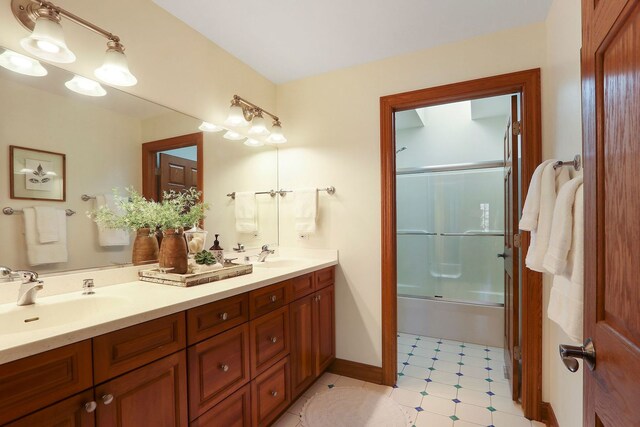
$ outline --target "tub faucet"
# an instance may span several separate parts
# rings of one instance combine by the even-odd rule
[[[260,262],[265,262],[266,258],[271,254],[274,254],[275,252],[274,250],[270,250],[268,245],[266,244],[262,246],[261,251],[258,255],[258,257],[257,261]]]
[[[19,290],[17,305],[20,306],[31,305],[35,303],[36,295],[37,292],[43,289],[43,281],[38,279],[38,275],[36,272],[25,270],[21,270],[12,272],[21,276],[22,280]]]

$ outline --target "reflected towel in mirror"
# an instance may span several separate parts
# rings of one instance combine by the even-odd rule
[[[236,192],[235,197],[235,207],[236,231],[240,233],[256,233],[258,229],[256,198],[255,192]]]
[[[129,232],[125,230],[104,228],[97,224],[98,230],[98,235],[99,245],[103,247],[120,246],[128,246],[130,243],[130,237]],[[96,195],[96,204],[98,208],[105,206],[119,215],[123,213],[120,207],[115,203],[114,196],[110,194]]]
[[[59,238],[57,242],[45,243],[40,243],[38,239],[38,234],[36,222],[36,214],[34,208],[24,208],[23,213],[25,228],[25,236],[27,248],[27,254],[29,265],[34,266],[44,264],[58,263],[67,262],[68,258],[67,243],[66,220],[66,212],[62,209],[55,209],[55,215],[57,219],[57,226],[59,234]]]

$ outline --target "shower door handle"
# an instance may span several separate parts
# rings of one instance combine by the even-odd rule
[[[500,253],[496,255],[498,256],[496,257],[501,258],[507,258],[507,254],[505,253]]]

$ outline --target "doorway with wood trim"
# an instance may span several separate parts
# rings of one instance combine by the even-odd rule
[[[525,259],[529,235],[519,235],[517,225],[522,196],[526,193],[531,176],[541,157],[540,90],[540,70],[536,69],[410,92],[381,97],[382,222],[382,306],[383,384],[392,385],[396,383],[398,368],[398,290],[405,284],[399,284],[398,256],[399,240],[411,234],[411,238],[452,239],[470,238],[470,232],[458,235],[450,230],[427,230],[423,227],[419,230],[400,230],[398,223],[398,203],[408,195],[403,183],[399,184],[398,173],[409,174],[410,169],[416,169],[414,176],[423,179],[430,173],[441,173],[451,170],[482,169],[500,177],[500,191],[504,198],[504,226],[497,243],[501,246],[498,256],[504,259],[504,287],[504,342],[506,371],[510,380],[510,394],[514,400],[521,400],[525,417],[539,420],[541,416],[541,336],[542,282],[541,275],[520,268],[520,259]],[[476,103],[486,98],[508,100],[510,111],[501,147],[503,158],[495,170],[485,169],[486,165],[448,164],[434,168],[398,168],[397,157],[406,149],[397,140],[396,129],[404,112],[420,109]],[[492,235],[488,222],[489,203],[481,204],[483,221],[488,220],[480,236]],[[485,246],[490,243],[477,241],[478,251],[495,254]],[[444,296],[440,292],[433,295],[423,295],[422,298],[436,300]],[[465,294],[460,302],[468,304],[469,295]],[[412,251],[403,251],[403,257]],[[488,365],[485,369],[495,369]],[[450,263],[442,267],[451,267]]]
[[[203,192],[203,136],[201,132],[148,142],[142,145],[142,160],[143,196],[148,199],[160,201],[164,191],[182,191],[194,188]]]

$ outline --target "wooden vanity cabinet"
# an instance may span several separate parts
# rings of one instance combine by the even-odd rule
[[[310,386],[335,359],[335,310],[334,306],[335,294],[333,282],[333,267],[330,272],[323,270],[316,272],[315,279],[316,292],[292,302],[290,306],[291,376],[292,395],[294,399]]]
[[[73,427],[186,426],[197,427],[220,426],[246,427],[269,426],[335,359],[334,271],[331,267],[246,293],[129,327],[77,343],[0,365],[0,424],[15,427],[41,427],[56,425]]]

